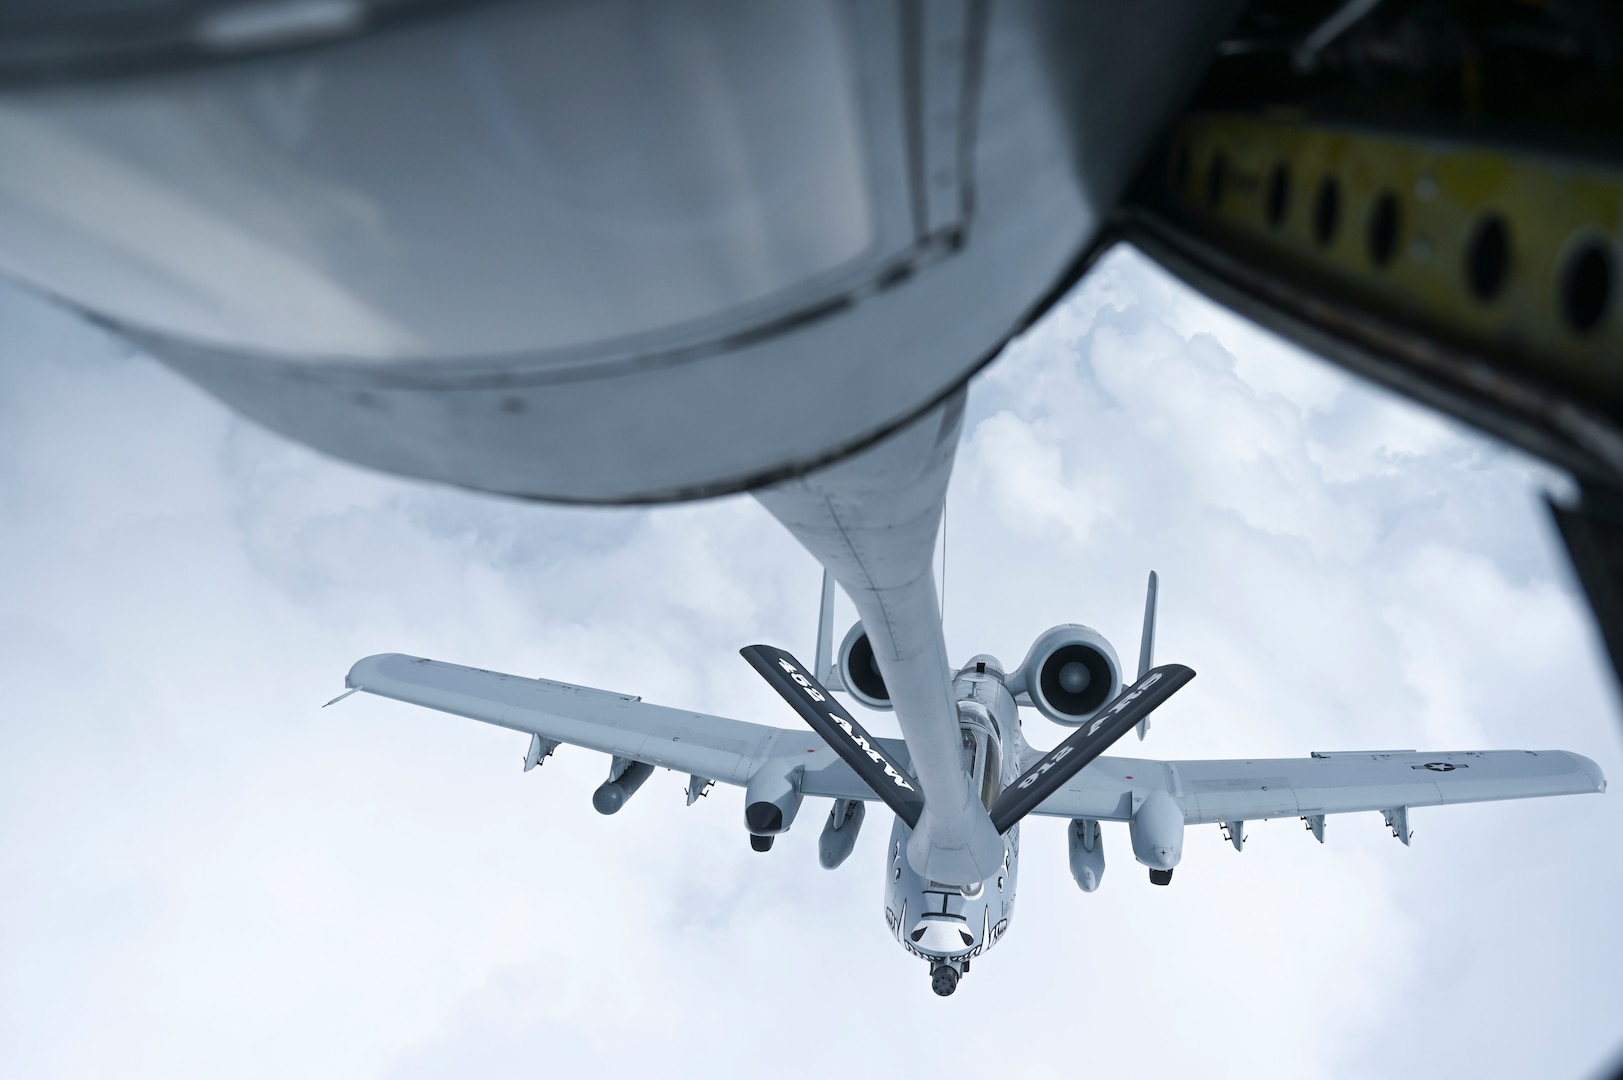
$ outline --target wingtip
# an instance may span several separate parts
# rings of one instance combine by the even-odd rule
[[[1591,759],[1585,756],[1567,751],[1568,755],[1587,776],[1592,786],[1592,790],[1597,793],[1604,793],[1607,788],[1607,781],[1599,765]]]
[[[362,687],[367,673],[379,671],[385,665],[397,659],[416,660],[422,659],[405,654],[391,653],[380,653],[366,656],[354,662],[345,677],[345,687],[354,689]]]
[[[366,656],[354,662],[346,674],[344,682],[346,692],[326,703],[323,708],[334,704],[355,692],[365,690],[368,683],[374,686],[382,685],[389,673],[388,666],[394,661],[401,660],[429,663],[421,658],[399,653],[380,653]]]

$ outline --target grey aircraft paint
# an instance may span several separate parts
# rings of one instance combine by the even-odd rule
[[[949,886],[919,874],[902,858],[911,832],[903,821],[896,820],[889,840],[885,916],[894,938],[906,951],[931,963],[938,989],[952,990],[972,960],[996,944],[1009,927],[1015,900],[1019,858],[1019,823],[1002,833],[1002,861],[979,884],[966,888]],[[1032,756],[1021,733],[1018,709],[1004,682],[1002,668],[992,657],[977,656],[954,679],[952,690],[959,713],[960,751],[965,782],[973,797],[989,809],[1006,786],[1022,774],[1022,763]],[[952,973],[937,972],[945,965]]]
[[[888,748],[917,777],[925,808],[897,852],[918,881],[983,892],[1016,846],[964,780],[961,719],[928,569],[970,376],[1074,281],[1151,142],[1194,81],[1239,4],[1168,0],[1132,4],[812,2],[788,5],[602,0],[596,4],[424,4],[421,19],[391,19],[388,4],[144,5],[111,41],[87,25],[42,49],[22,25],[0,65],[0,233],[23,240],[0,249],[0,272],[79,311],[259,423],[343,459],[413,477],[531,498],[607,503],[675,499],[752,489],[855,601],[906,740]],[[805,796],[867,800],[869,788],[817,736],[643,704],[631,697],[386,654],[356,663],[350,685],[537,735],[532,768],[560,741],[614,755],[601,805],[621,806],[654,764],[753,789],[756,828],[789,829]],[[1380,809],[1406,842],[1408,805],[1600,790],[1599,770],[1572,754],[1500,754],[1233,763],[1096,759],[1034,811],[1132,823],[1135,849],[1157,864],[1175,863],[1177,815],[1185,822]],[[1022,664],[1030,699],[1053,706]]]
[[[1593,761],[1564,751],[1405,752],[1317,752],[1306,758],[1180,761],[1097,756],[1030,812],[1068,819],[1071,872],[1084,893],[1099,889],[1105,866],[1102,820],[1128,824],[1131,851],[1156,885],[1169,884],[1189,825],[1216,824],[1240,851],[1246,820],[1302,816],[1322,843],[1325,814],[1365,811],[1381,812],[1399,840],[1409,843],[1409,807],[1601,792],[1606,781]],[[532,741],[523,765],[533,769],[557,743],[566,743],[613,755],[609,786],[617,786],[635,762],[689,775],[688,795],[714,781],[746,789],[744,825],[756,850],[769,850],[773,836],[792,827],[806,798],[835,800],[819,841],[819,861],[831,870],[844,862],[863,823],[862,803],[883,800],[864,775],[880,779],[886,772],[860,773],[817,731],[780,728],[644,703],[639,697],[385,653],[356,662],[346,678],[346,687],[529,733]],[[997,855],[981,878],[966,885],[940,881],[916,869],[909,854],[917,831],[896,817],[886,846],[884,918],[899,947],[929,963],[933,990],[951,994],[974,960],[1000,941],[1011,925],[1019,869],[1020,831],[1016,822],[997,838]],[[1054,754],[1028,745],[1012,684],[1017,687],[1039,674],[1046,655],[1034,649],[1018,672],[1007,674],[993,656],[978,655],[950,677],[945,695],[951,702],[955,785],[984,815],[1008,788]],[[908,743],[872,738],[889,769],[910,780],[914,771]],[[1057,627],[1041,636],[1052,654],[1097,634],[1085,627]],[[597,806],[611,813],[636,789]],[[780,816],[767,822],[762,806],[777,808]],[[1117,737],[1136,726],[1129,717]]]

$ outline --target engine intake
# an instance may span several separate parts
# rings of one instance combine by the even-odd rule
[[[1120,664],[1113,648],[1102,635],[1088,627],[1075,624],[1064,624],[1045,631],[1033,645],[1009,686],[1012,693],[1025,692],[1031,703],[1047,718],[1062,725],[1077,726],[1088,720],[1121,691]]]
[[[802,802],[800,786],[803,769],[798,766],[792,768],[779,759],[768,761],[750,777],[746,786],[745,823],[752,837],[769,837],[788,830],[792,823]],[[770,842],[766,847],[755,848],[763,851],[770,847]]]
[[[890,710],[892,706],[882,672],[878,665],[869,639],[859,621],[851,627],[842,642],[838,655],[839,675],[846,690],[863,705],[878,710]]]
[[[1150,869],[1152,882],[1163,885],[1169,883],[1172,871],[1180,861],[1184,829],[1183,813],[1174,799],[1164,791],[1152,791],[1134,809],[1129,826],[1132,849],[1136,860]]]

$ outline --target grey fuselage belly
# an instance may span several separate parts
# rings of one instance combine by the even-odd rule
[[[1002,862],[976,886],[964,887],[937,882],[913,869],[905,854],[913,830],[896,818],[887,847],[885,918],[891,933],[906,951],[934,963],[950,962],[963,971],[969,960],[994,946],[1008,928],[1014,907],[1020,848],[1018,823],[1002,836]],[[976,802],[989,794],[993,799],[1017,774],[1028,749],[1021,734],[1018,707],[1005,685],[1000,665],[989,657],[978,657],[952,681],[953,697],[960,711],[965,785]],[[986,768],[994,769],[995,783],[987,783]]]

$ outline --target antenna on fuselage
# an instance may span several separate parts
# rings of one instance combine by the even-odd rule
[[[1138,678],[1142,679],[1153,667],[1153,660],[1158,584],[1158,575],[1152,570],[1149,575],[1138,666]],[[1150,720],[1147,715],[1136,727],[1138,737],[1140,741],[1144,740],[1150,725]]]

